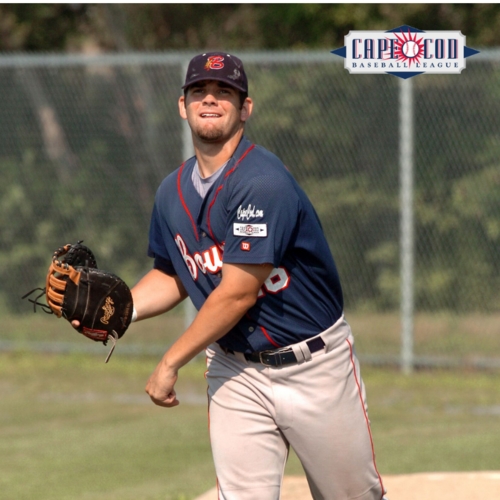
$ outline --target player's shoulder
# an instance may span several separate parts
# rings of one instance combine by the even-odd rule
[[[260,145],[256,144],[252,144],[251,149],[248,150],[247,153],[235,170],[235,180],[249,180],[253,178],[272,178],[276,182],[294,183],[293,176],[283,162],[277,155]]]
[[[248,156],[248,161],[262,167],[267,168],[275,169],[279,171],[284,169],[286,172],[286,168],[282,160],[275,154],[263,146],[256,143]]]

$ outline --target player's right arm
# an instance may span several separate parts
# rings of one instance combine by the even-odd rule
[[[131,290],[134,304],[137,314],[137,320],[141,320],[153,317],[164,313],[172,309],[187,297],[187,293],[178,276],[171,276],[158,269],[151,269]]]

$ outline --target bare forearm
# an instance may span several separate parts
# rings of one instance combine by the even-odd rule
[[[236,265],[224,264],[222,272],[222,280],[218,287],[211,293],[191,325],[167,352],[163,358],[162,363],[168,371],[175,373],[191,359],[208,345],[224,336],[243,316],[255,303],[261,286],[272,270],[272,264],[252,265]]]
[[[149,273],[144,276],[131,290],[135,308],[137,312],[137,320],[149,318],[166,312],[170,310],[182,301],[187,295],[184,288],[177,277],[172,277],[156,269],[152,269]]]
[[[148,381],[145,389],[154,403],[160,406],[171,407],[179,404],[174,388],[178,374],[178,370],[194,357],[208,345],[225,335],[256,302],[259,290],[262,284],[269,275],[272,268],[272,264],[252,265],[223,264],[222,279],[220,284],[209,296],[193,322],[190,326],[165,354]]]
[[[241,318],[255,302],[257,296],[249,296],[236,297],[223,289],[217,288],[211,294],[193,322],[180,338],[174,343],[164,357],[163,362],[175,371],[179,369],[210,344],[225,335]]]

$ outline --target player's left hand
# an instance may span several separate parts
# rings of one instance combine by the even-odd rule
[[[166,366],[163,360],[158,364],[148,381],[145,390],[150,397],[154,404],[164,407],[175,407],[179,404],[174,387],[177,380],[177,372],[172,370]]]

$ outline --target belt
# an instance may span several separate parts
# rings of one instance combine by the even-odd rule
[[[260,363],[266,366],[282,366],[297,363],[298,361],[292,348],[291,347],[279,350],[271,350],[249,353],[243,353],[246,360],[256,363]],[[325,343],[321,337],[317,337],[310,340],[306,341],[311,354],[325,348]]]

